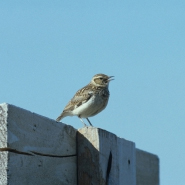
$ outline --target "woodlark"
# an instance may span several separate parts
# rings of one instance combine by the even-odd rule
[[[89,117],[91,117],[97,114],[103,110],[107,105],[109,97],[109,89],[108,91],[109,82],[114,79],[111,78],[114,76],[108,76],[104,74],[96,74],[92,79],[90,83],[81,89],[77,91],[73,98],[72,98],[66,106],[63,111],[60,115],[55,121],[59,121],[63,118],[67,116],[78,116],[84,125],[85,127],[86,125],[82,118],[86,118],[90,125],[93,126],[88,118]]]

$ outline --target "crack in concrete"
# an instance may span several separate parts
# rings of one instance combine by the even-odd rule
[[[37,152],[32,151],[28,152],[26,152],[18,151],[18,150],[6,147],[7,148],[0,148],[0,152],[2,152],[6,151],[19,154],[26,155],[34,156],[37,155],[49,157],[56,157],[60,158],[71,157],[78,156],[75,154],[70,155],[58,156],[60,155],[45,154]]]
[[[112,154],[110,150],[110,152],[108,162],[106,176],[106,185],[108,185],[109,177],[111,169],[112,163]]]

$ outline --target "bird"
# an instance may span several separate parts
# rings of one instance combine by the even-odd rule
[[[95,75],[94,75],[89,84],[77,91],[73,98],[71,99],[65,107],[63,111],[56,120],[58,122],[62,119],[67,116],[77,116],[85,126],[87,126],[83,120],[82,118],[86,118],[90,125],[90,126],[94,127],[93,126],[88,118],[94,116],[99,113],[106,108],[109,98],[110,95],[109,90],[109,82],[114,79],[111,78],[115,76],[108,76],[104,74],[97,74]]]

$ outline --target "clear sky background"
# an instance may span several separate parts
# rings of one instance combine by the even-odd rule
[[[0,95],[0,103],[6,102],[50,118],[55,119],[62,111],[65,106],[78,89],[88,84],[93,76],[98,73],[102,73],[115,76],[115,80],[110,83],[110,99],[107,108],[95,117],[90,118],[93,125],[114,133],[118,136],[135,142],[137,148],[159,155],[160,161],[160,185],[184,185],[185,181],[185,66],[185,0],[179,0],[156,0],[144,1],[132,0],[72,1],[53,0],[37,1],[20,0],[14,1],[0,1],[0,6]],[[69,124],[76,128],[84,126],[77,117],[68,117],[63,120],[64,123]]]

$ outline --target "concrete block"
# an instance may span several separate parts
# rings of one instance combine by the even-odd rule
[[[135,157],[135,145],[133,142],[120,138],[113,134],[104,130],[92,127],[85,127],[78,130],[77,136],[78,144],[77,142],[78,150],[77,154],[78,158],[78,184],[81,185],[108,185],[106,184],[113,185],[136,185],[136,173],[135,168],[136,164]]]
[[[135,143],[118,137],[116,135],[104,130],[92,127],[86,127],[82,128],[77,131],[72,127],[55,121],[15,106],[4,103],[5,104],[0,104],[0,185],[26,185],[60,185],[133,185],[159,185],[159,158],[155,155],[135,148]]]
[[[0,160],[1,158],[0,167],[0,184],[18,185],[23,184],[31,184],[48,185],[53,184],[76,185],[76,130],[72,127],[55,121],[23,109],[7,104],[0,104]]]
[[[137,185],[158,185],[160,184],[159,175],[159,160],[158,156],[155,155],[138,149],[136,149],[136,177]]]

